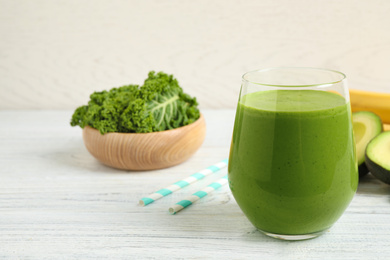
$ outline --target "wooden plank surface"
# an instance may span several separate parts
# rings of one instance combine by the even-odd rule
[[[200,150],[189,160],[178,166],[163,170],[143,172],[131,172],[112,169],[100,164],[88,153],[83,144],[80,129],[69,127],[71,111],[0,111],[0,258],[9,259],[157,259],[243,259],[247,258],[266,259],[390,259],[390,186],[380,182],[369,175],[360,182],[357,194],[345,213],[329,232],[316,239],[298,242],[286,242],[269,238],[259,233],[248,221],[238,207],[227,186],[216,191],[176,215],[168,215],[168,207],[192,192],[202,188],[225,174],[226,169],[146,207],[136,205],[140,198],[227,157],[229,148],[235,110],[203,110],[208,127],[206,140]]]

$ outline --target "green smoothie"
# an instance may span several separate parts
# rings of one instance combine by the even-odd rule
[[[239,206],[254,226],[263,231],[276,234],[293,235],[306,234],[323,231],[332,226],[345,210],[356,192],[358,182],[357,167],[352,129],[350,107],[342,96],[330,92],[310,90],[271,90],[252,93],[243,96],[238,104],[229,161],[229,182],[230,188]]]

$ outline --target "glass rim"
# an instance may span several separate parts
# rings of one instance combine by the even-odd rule
[[[243,74],[242,76],[242,80],[247,83],[263,86],[279,88],[278,87],[282,88],[297,89],[298,89],[314,87],[315,88],[328,87],[335,84],[339,83],[343,81],[347,78],[345,74],[339,71],[330,69],[311,67],[271,67],[267,68],[249,71]],[[273,70],[288,70],[286,69],[308,70],[312,70],[326,72],[331,72],[335,74],[337,74],[342,77],[338,80],[318,83],[312,84],[304,84],[300,85],[294,84],[289,85],[287,84],[271,84],[252,81],[248,79],[247,78],[248,75],[256,73],[261,73]]]

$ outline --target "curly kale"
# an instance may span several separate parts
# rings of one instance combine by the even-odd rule
[[[71,120],[71,125],[83,128],[87,125],[99,130],[102,135],[109,132],[134,133],[145,133],[168,130],[187,125],[197,120],[200,116],[197,100],[184,93],[177,80],[171,75],[160,72],[156,73],[152,70],[142,86],[134,85],[130,85],[114,88],[108,91],[96,92],[90,95],[90,100],[87,105],[82,106],[76,109]]]

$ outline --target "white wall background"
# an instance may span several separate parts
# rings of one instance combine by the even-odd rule
[[[149,70],[164,71],[175,75],[186,92],[197,97],[201,108],[235,108],[238,96],[242,74],[247,71],[272,66],[312,66],[339,70],[347,74],[351,88],[390,92],[390,0],[359,1],[355,0],[247,0],[243,1],[223,0],[77,0],[0,0],[0,109],[73,109],[87,102],[91,92],[132,83],[142,84]]]

